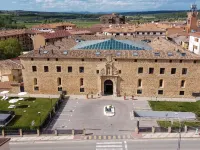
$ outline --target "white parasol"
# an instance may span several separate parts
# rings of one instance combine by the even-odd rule
[[[4,91],[0,92],[0,94],[6,94],[10,92],[8,91]]]

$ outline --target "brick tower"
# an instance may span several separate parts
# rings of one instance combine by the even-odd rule
[[[187,32],[189,33],[193,31],[193,32],[198,30],[198,15],[197,6],[198,5],[195,4],[191,5],[191,11],[186,14],[188,15],[187,22]]]

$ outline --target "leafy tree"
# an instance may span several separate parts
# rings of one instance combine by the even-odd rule
[[[0,59],[6,59],[13,58],[19,56],[22,51],[22,47],[20,43],[19,43],[17,39],[11,38],[6,40],[0,41]]]

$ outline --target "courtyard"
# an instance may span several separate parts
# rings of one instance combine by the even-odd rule
[[[86,129],[86,133],[88,134],[101,135],[113,135],[117,134],[117,135],[130,133],[134,132],[135,128],[136,128],[137,120],[134,119],[132,115],[132,110],[136,107],[146,107],[147,104],[148,106],[148,102],[144,101],[142,102],[138,101],[133,102],[132,100],[128,100],[124,101],[124,100],[101,99],[88,99],[90,100],[82,99],[74,99],[70,98],[66,104],[62,106],[62,107],[53,120],[49,126],[48,129],[57,129],[61,130],[72,129]],[[115,108],[115,115],[112,117],[105,116],[103,110],[105,105],[113,105]],[[157,124],[156,122],[148,121],[141,121],[142,123],[141,125],[147,126],[147,124],[149,125],[156,126]]]

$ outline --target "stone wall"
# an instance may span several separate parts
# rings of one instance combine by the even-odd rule
[[[108,79],[112,80],[114,89],[113,93],[120,92],[119,95],[130,95],[146,97],[188,97],[192,97],[192,92],[200,92],[199,80],[200,74],[200,62],[194,63],[194,60],[183,60],[181,63],[180,60],[173,60],[170,64],[170,60],[157,60],[157,62],[154,60],[137,60],[137,62],[132,59],[110,59],[112,60],[104,59],[84,59],[84,61],[81,59],[58,59],[58,62],[54,57],[48,61],[45,59],[35,59],[32,62],[30,58],[22,58],[21,61],[25,69],[23,69],[23,77],[24,81],[25,91],[29,93],[46,94],[58,94],[58,87],[57,78],[61,78],[62,82],[61,86],[62,90],[66,90],[68,94],[83,95],[93,92],[94,94],[98,94],[103,91],[104,87],[104,82]],[[39,91],[34,91],[34,78],[37,78],[37,86],[39,87]],[[109,63],[111,67],[111,74],[106,74],[105,71]],[[56,66],[62,66],[62,72],[56,72]],[[182,68],[187,68],[187,75],[182,75]],[[162,79],[164,83],[162,88],[159,87],[159,80]],[[138,74],[138,68],[143,66],[143,73]],[[32,72],[32,66],[37,66],[37,72]],[[49,66],[49,72],[44,72],[44,66]],[[84,67],[84,73],[79,73],[79,67]],[[154,68],[154,74],[149,74],[149,68]],[[160,74],[160,68],[165,68],[165,74]],[[171,68],[176,68],[176,74],[171,74]],[[181,86],[181,81],[185,79],[185,86],[183,89]],[[139,88],[138,85],[138,81],[140,78],[142,81],[142,86]],[[68,66],[72,66],[72,72],[68,74]],[[158,95],[158,90],[163,90],[163,95]],[[80,79],[83,78],[83,86],[80,85]],[[84,93],[79,91],[81,87],[85,89]],[[142,90],[142,94],[137,94],[138,89]],[[184,95],[179,95],[180,91],[184,91]],[[97,70],[100,72],[97,75]]]

